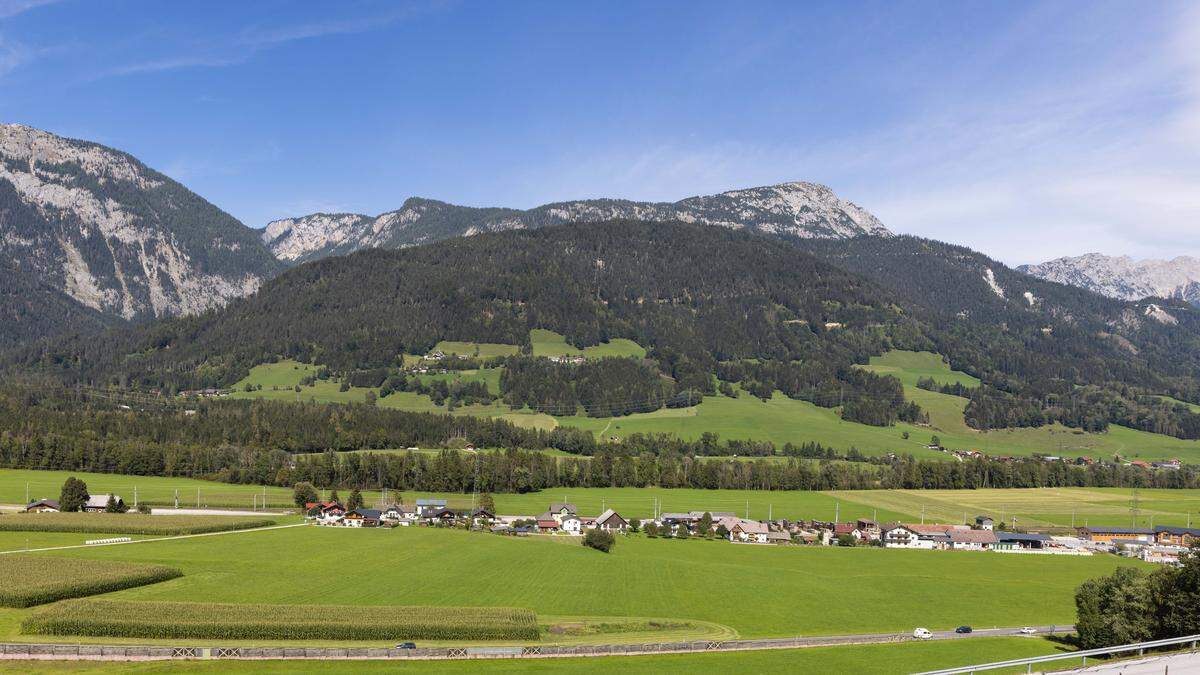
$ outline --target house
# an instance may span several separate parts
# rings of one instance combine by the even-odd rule
[[[578,511],[574,503],[551,503],[547,513],[554,519],[561,524],[564,517],[576,515]]]
[[[612,509],[607,509],[599,516],[594,520],[594,526],[604,531],[625,533],[628,528],[628,522]]]
[[[1179,459],[1165,461],[1152,463],[1153,468],[1167,470],[1178,470],[1183,467]]]
[[[791,544],[791,537],[788,533],[779,531],[770,531],[767,535],[767,542],[777,544]]]
[[[382,510],[381,520],[386,522],[393,523],[403,526],[409,526],[415,523],[417,517],[415,512],[407,509],[402,505],[398,504],[393,504]]]
[[[561,527],[561,531],[571,534],[578,534],[582,531],[583,527],[582,519],[574,514],[568,514],[560,517],[559,522]]]
[[[976,529],[991,531],[994,529],[994,522],[992,518],[984,515],[980,515],[975,518],[975,523]]]
[[[859,519],[856,523],[856,530],[861,533],[862,539],[873,542],[879,540],[881,536],[881,528],[875,521],[867,519]]]
[[[37,513],[49,512],[52,513],[60,511],[60,506],[58,501],[49,499],[42,499],[28,504],[25,509],[26,512]]]
[[[552,517],[543,518],[539,517],[536,522],[537,528],[539,532],[552,533],[559,531],[561,526],[559,522]]]
[[[998,541],[997,536],[991,530],[949,529],[946,533],[949,540],[949,548],[953,550],[990,550]]]
[[[1155,528],[1155,540],[1160,545],[1168,546],[1189,547],[1195,543],[1200,541],[1200,528],[1175,527],[1167,526],[1159,526]]]
[[[1133,460],[1129,465],[1145,469],[1150,469],[1150,464],[1145,461],[1141,460]]]
[[[489,526],[496,521],[496,515],[487,510],[482,508],[476,508],[470,515],[473,524],[480,526]]]
[[[1098,543],[1113,543],[1113,539],[1135,539],[1142,540],[1148,543],[1155,538],[1155,530],[1143,528],[1096,526],[1078,528],[1081,537],[1087,540]]]
[[[427,518],[429,513],[446,509],[447,501],[444,499],[416,499],[416,512],[418,517],[423,518]]]
[[[848,536],[852,538],[857,542],[862,540],[864,535],[855,524],[849,523],[835,523],[832,530],[835,538],[839,538],[843,536]]]
[[[430,508],[421,516],[428,524],[433,525],[451,526],[457,523],[460,517],[459,513],[447,508],[443,507],[435,510]]]
[[[926,543],[920,548],[936,549],[941,550],[950,548],[950,540],[948,534],[949,530],[958,529],[965,530],[970,529],[965,526],[959,526],[939,524],[909,524],[905,526],[917,533],[919,540]]]
[[[730,541],[739,542],[768,543],[768,538],[769,530],[767,525],[756,521],[746,520],[741,520],[730,530],[729,537]]]
[[[720,522],[732,523],[727,525],[727,529],[731,529],[731,524],[740,520],[735,513],[729,512],[707,511],[692,511],[685,513],[664,513],[659,516],[663,525],[674,530],[681,525],[687,528],[690,532],[694,532],[698,524],[702,519],[707,512],[712,520],[714,530]]]
[[[106,495],[96,495],[90,496],[83,507],[83,511],[90,512],[102,512],[106,511],[110,496],[114,499],[118,507],[123,507],[125,502],[117,495],[104,494]]]
[[[922,539],[917,531],[905,525],[899,524],[883,526],[881,537],[882,543],[885,548],[934,549],[934,543],[930,538]]]
[[[1010,532],[996,532],[997,543],[993,546],[994,550],[1044,550],[1050,545],[1051,539],[1050,535]]]
[[[380,524],[381,518],[381,510],[360,508],[349,511],[345,514],[341,521],[343,526],[352,527],[376,527]]]

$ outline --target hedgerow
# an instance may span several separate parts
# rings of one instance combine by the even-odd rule
[[[226,516],[198,516],[152,515],[133,513],[95,513],[73,512],[69,513],[22,513],[0,516],[0,531],[22,531],[172,535],[196,534],[263,527],[277,524],[274,520],[255,518],[251,519]]]
[[[535,612],[521,608],[458,607],[265,605],[174,602],[147,602],[104,600],[68,600],[39,610],[25,619],[22,625],[23,633],[33,634],[144,638],[299,640],[326,639],[353,640],[533,640],[539,637]]]
[[[0,555],[0,607],[26,607],[67,599],[99,594],[166,581],[183,575],[178,569],[161,566],[68,558],[55,558],[18,555]]]

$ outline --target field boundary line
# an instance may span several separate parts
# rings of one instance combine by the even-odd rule
[[[98,544],[85,544],[0,551],[0,555],[42,552],[76,549],[93,549],[108,546],[115,546],[157,542],[192,538],[267,531],[272,530],[308,526],[308,523],[294,523],[296,524],[276,525],[258,528],[227,530],[223,531],[138,539],[120,542],[110,542]],[[53,534],[72,534],[69,532],[56,532]]]

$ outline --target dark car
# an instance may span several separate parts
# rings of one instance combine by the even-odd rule
[[[967,634],[972,633],[972,627],[965,625],[956,628],[955,632],[961,634]]]
[[[396,645],[396,649],[415,649],[416,647],[415,643],[411,642],[403,642],[405,643],[400,643]]]

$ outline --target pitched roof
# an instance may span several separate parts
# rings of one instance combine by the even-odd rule
[[[611,508],[606,510],[599,516],[595,520],[596,523],[603,524],[614,517],[624,523],[628,522]]]
[[[1100,534],[1154,534],[1155,530],[1144,528],[1122,527],[1094,526],[1086,526],[1078,529],[1091,533]]]
[[[767,534],[769,530],[768,526],[764,523],[750,520],[740,520],[735,527],[740,529],[747,534]]]
[[[415,503],[419,506],[445,506],[448,502],[444,499],[417,499]]]
[[[919,534],[945,534],[956,526],[940,524],[907,524],[903,526],[910,530]]]
[[[849,523],[835,523],[833,531],[836,535],[849,534],[857,529],[855,524]]]
[[[577,509],[574,503],[551,503],[550,506],[549,511],[554,512],[559,512],[565,509],[566,510],[571,513],[577,513]]]
[[[1165,533],[1177,536],[1188,534],[1195,537],[1200,537],[1200,528],[1193,528],[1173,526],[1158,526],[1154,529],[1156,533]]]
[[[36,506],[43,505],[49,506],[57,510],[61,507],[57,500],[49,499],[42,499],[32,502],[27,505],[26,509],[32,508]]]
[[[120,497],[116,495],[105,494],[103,495],[90,495],[85,506],[103,508],[107,506],[108,500],[110,496],[114,498],[118,502],[122,501]]]
[[[998,543],[997,535],[992,531],[986,530],[952,529],[946,532],[951,542],[960,543]]]
[[[1013,541],[1049,541],[1052,539],[1049,535],[1041,534],[1027,533],[1007,532],[1001,531],[995,533],[1000,542]]]
[[[381,511],[376,509],[370,509],[360,508],[349,512],[352,514],[357,514],[367,519],[373,519],[378,520],[381,516]]]

